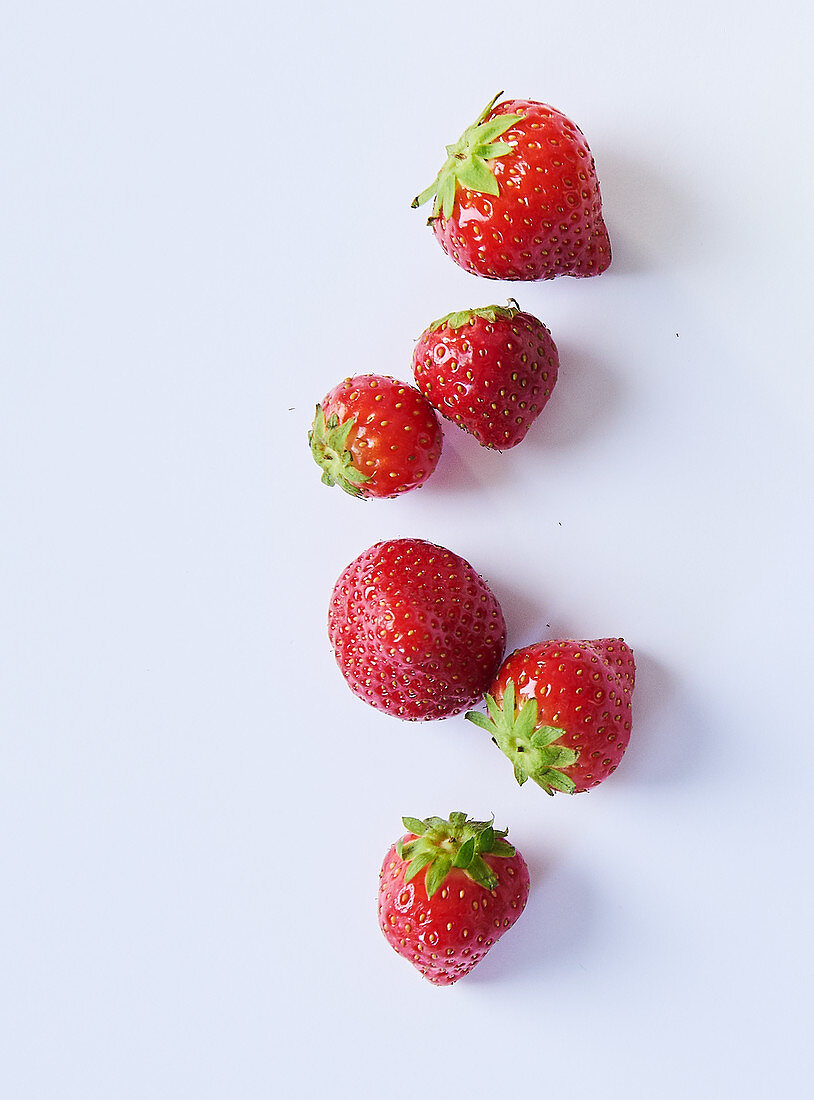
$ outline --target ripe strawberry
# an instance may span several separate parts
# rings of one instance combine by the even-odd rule
[[[329,635],[338,665],[353,692],[373,707],[406,720],[438,719],[460,712],[483,695],[501,663],[507,636],[502,610],[488,586],[464,559],[444,548],[416,539],[397,539],[376,544],[353,561],[340,576],[333,591],[328,617]]]
[[[367,498],[390,498],[423,484],[436,467],[442,450],[442,431],[434,409],[415,388],[389,377],[366,375],[346,379],[329,392],[316,409],[315,419],[308,437],[314,459],[323,470],[322,481],[328,485],[337,485],[353,496]]]
[[[562,113],[546,104],[527,100],[510,100],[497,104],[500,92],[455,144],[446,147],[448,156],[433,184],[412,202],[414,208],[435,197],[429,223],[443,248],[463,269],[488,278],[511,280],[540,280],[562,275],[585,277],[602,273],[611,263],[611,248],[601,209],[601,197],[593,158],[581,130]]]
[[[413,964],[425,978],[437,985],[451,985],[470,971],[522,914],[529,892],[529,874],[524,858],[504,839],[508,830],[494,830],[492,823],[469,820],[464,813],[453,812],[448,820],[432,817],[423,821],[405,816],[402,821],[408,833],[388,850],[381,869],[378,907],[380,928],[395,951]]]
[[[556,790],[574,794],[591,789],[616,770],[628,744],[631,730],[631,699],[635,678],[634,654],[621,638],[588,641],[546,641],[514,652],[505,660],[486,699],[489,717],[474,711],[465,716],[488,732],[513,763],[517,782],[522,784],[530,777],[550,795]]]
[[[452,313],[432,323],[420,338],[413,353],[413,369],[419,389],[441,414],[475,436],[481,445],[501,449],[512,448],[521,441],[548,401],[557,379],[559,360],[556,347],[546,326],[532,315],[520,311],[516,304],[508,307],[492,306]]]

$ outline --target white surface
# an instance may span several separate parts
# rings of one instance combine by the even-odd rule
[[[456,6],[217,3],[6,3],[2,19],[2,195],[2,647],[0,1091],[11,1100],[499,1095],[615,1098],[803,1096],[810,1017],[811,557],[811,29],[800,3],[518,4]],[[329,590],[345,563],[379,537],[424,536],[464,554],[489,580],[505,606],[511,647],[551,634],[624,635],[639,655],[634,740],[615,778],[573,801],[518,787],[496,749],[462,719],[414,727],[379,716],[350,695],[336,670],[323,627]],[[408,377],[412,341],[436,315],[512,295],[549,324],[562,353],[562,376],[550,406],[523,446],[501,457],[448,430],[441,465],[426,489],[394,502],[360,504],[321,486],[304,442],[314,403],[344,374],[377,371]],[[523,286],[479,282],[448,261],[408,202],[436,173],[442,151],[497,89],[552,102],[582,125],[597,159],[616,260],[603,278]],[[375,924],[377,866],[403,815],[454,810],[495,815],[530,861],[534,887],[525,917],[470,978],[449,990],[433,989],[387,947]]]

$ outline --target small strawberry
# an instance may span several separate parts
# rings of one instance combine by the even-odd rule
[[[593,158],[581,130],[562,113],[546,104],[527,100],[510,100],[497,104],[500,92],[454,145],[447,146],[447,158],[433,184],[413,201],[413,208],[435,198],[429,223],[445,251],[465,270],[489,278],[509,280],[540,280],[562,275],[585,277],[601,274],[611,263],[611,247],[602,215],[600,191]]]
[[[437,466],[442,446],[441,427],[433,408],[416,388],[385,376],[366,375],[346,379],[331,390],[316,408],[316,415],[308,437],[314,459],[323,470],[322,481],[328,485],[338,485],[352,496],[366,498],[390,498],[423,484]]]
[[[418,387],[439,413],[472,434],[482,446],[506,450],[518,444],[547,403],[557,379],[559,364],[558,352],[547,327],[534,316],[520,311],[516,304],[507,307],[491,306],[452,313],[432,323],[419,339],[413,353],[413,369]]]
[[[513,762],[516,780],[522,785],[529,777],[551,795],[557,790],[574,794],[591,789],[616,770],[628,744],[631,730],[631,699],[635,678],[634,654],[621,638],[588,641],[546,641],[514,652],[505,660],[486,699],[489,716],[470,711],[465,717],[489,732],[498,746]]]
[[[529,892],[529,872],[523,857],[505,839],[508,830],[495,830],[492,823],[469,820],[463,812],[453,812],[448,820],[432,817],[425,820],[402,818],[408,833],[388,850],[381,869],[378,907],[380,928],[395,951],[414,965],[427,980],[438,985],[451,985],[470,971],[522,914]]]
[[[328,616],[329,635],[337,662],[352,691],[373,707],[406,720],[440,719],[460,712],[483,695],[501,663],[506,639],[505,623],[500,605],[485,582],[463,558],[440,546],[416,539],[397,539],[376,544],[353,561],[340,576],[333,591]]]

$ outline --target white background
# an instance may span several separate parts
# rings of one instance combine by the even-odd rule
[[[509,1095],[577,1098],[798,1097],[807,1090],[811,976],[811,485],[812,29],[803,3],[517,3],[357,4],[5,2],[0,19],[2,538],[0,808],[0,1092],[11,1100]],[[345,564],[375,541],[400,534],[434,539],[470,559],[502,599],[512,648],[544,637],[624,635],[639,657],[632,744],[619,772],[597,791],[571,799],[515,786],[508,762],[464,719],[405,726],[370,710],[345,689],[326,640],[325,613],[331,586]],[[412,343],[429,321],[453,309],[504,301],[510,293],[551,327],[563,364],[554,398],[522,447],[500,456],[448,428],[440,467],[425,488],[396,501],[360,503],[321,485],[304,440],[316,400],[348,373],[408,374]],[[600,279],[523,285],[485,283],[446,258],[409,200],[434,177],[444,150],[496,91],[552,102],[581,125],[597,159],[615,262]],[[377,870],[403,815],[443,814],[459,808],[504,824],[532,867],[533,889],[524,918],[467,980],[434,989],[390,950],[376,927]]]

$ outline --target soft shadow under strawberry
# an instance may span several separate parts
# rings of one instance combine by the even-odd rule
[[[474,438],[453,424],[445,424],[442,455],[428,491],[435,495],[470,495],[480,492],[492,493],[511,483],[513,472],[508,462],[501,462],[502,455],[498,452],[481,446]]]
[[[533,449],[539,452],[577,447],[608,431],[616,416],[623,394],[620,378],[609,365],[607,352],[594,350],[585,343],[579,344],[566,338],[558,340],[561,367],[557,384],[548,405],[517,450],[518,455],[528,460]]]
[[[609,142],[607,150],[597,153],[601,183],[613,253],[609,275],[637,275],[668,263],[674,272],[676,262],[693,250],[702,248],[705,235],[699,225],[699,212],[703,210],[703,195],[691,195],[677,188],[675,174],[655,167],[652,158],[637,157],[635,152],[624,152],[621,142]]]
[[[598,902],[588,882],[568,862],[552,857],[540,857],[529,851],[527,861],[531,882],[531,893],[524,917],[466,979],[462,986],[532,980],[535,984],[543,977],[571,973],[591,951],[592,931],[596,925]]]
[[[633,705],[633,729],[627,752],[612,780],[615,785],[627,783],[641,785],[684,783],[692,777],[708,773],[711,749],[710,724],[703,711],[680,686],[677,676],[650,653],[636,645],[637,674]]]

